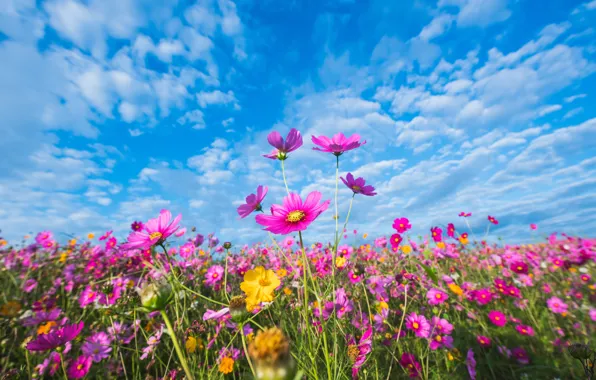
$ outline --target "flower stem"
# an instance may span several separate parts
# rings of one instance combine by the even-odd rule
[[[245,355],[253,376],[256,380],[256,373],[249,355],[243,330],[244,324],[242,324],[239,331],[241,336],[241,339]]]
[[[285,174],[285,170],[284,163],[285,160],[281,160],[282,175],[283,177],[284,182],[288,195],[290,194],[286,178]]]
[[[187,363],[183,352],[182,351],[175,333],[168,316],[164,309],[160,311],[165,323],[174,345],[177,354],[186,375],[189,380],[194,380],[194,378]]]

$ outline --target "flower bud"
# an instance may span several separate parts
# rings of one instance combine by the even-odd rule
[[[236,296],[231,298],[229,305],[229,311],[233,321],[239,323],[243,322],[247,316],[246,305],[246,300],[244,296]]]
[[[223,244],[223,248],[227,250],[228,250],[232,247],[232,243],[230,242],[224,242]]]
[[[256,376],[258,380],[285,380],[294,378],[296,370],[296,364],[289,351],[289,343],[287,339],[279,328],[274,327],[263,331],[259,331],[254,340],[250,343],[248,351],[251,358],[255,364]]]
[[[171,301],[173,293],[170,284],[166,281],[163,280],[158,282],[153,282],[145,284],[138,292],[140,297],[142,306],[149,311],[153,311],[164,310],[167,304]]]

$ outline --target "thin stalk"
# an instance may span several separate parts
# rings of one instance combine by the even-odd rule
[[[194,378],[187,363],[183,352],[179,344],[175,333],[168,316],[164,309],[160,311],[160,312],[169,332],[177,354],[185,373],[187,378],[190,380],[194,380]]]
[[[227,288],[227,282],[228,264],[229,250],[226,250],[225,264],[224,279],[224,294],[229,304],[230,299],[228,295]]]
[[[281,160],[282,175],[283,177],[284,182],[288,195],[290,194],[286,178],[285,174],[285,170],[284,163],[285,160]]]
[[[249,355],[246,343],[246,340],[243,331],[243,323],[240,327],[240,333],[243,347],[245,355],[246,358],[252,373],[253,377],[256,378],[256,373]]]

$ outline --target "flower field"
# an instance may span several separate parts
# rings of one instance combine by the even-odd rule
[[[586,345],[596,336],[596,239],[553,234],[540,243],[523,245],[495,244],[474,237],[472,230],[458,230],[448,219],[443,226],[426,226],[428,237],[414,238],[410,219],[396,211],[392,234],[371,237],[349,228],[350,206],[346,215],[338,215],[337,193],[324,195],[314,190],[304,198],[288,189],[282,200],[267,199],[268,187],[260,186],[237,210],[241,219],[256,214],[255,222],[269,233],[263,243],[221,242],[213,235],[204,236],[166,209],[149,221],[133,221],[128,237],[120,241],[112,231],[60,243],[49,230],[21,242],[0,240],[0,332],[0,378],[239,379],[468,379],[586,379],[593,375],[595,354]],[[336,183],[351,189],[355,198],[376,196],[374,187],[353,175],[339,176],[340,157],[365,144],[357,134],[347,138],[341,134],[331,137],[311,137],[317,151],[336,156]],[[285,139],[275,131],[267,139],[274,149],[266,158],[279,161],[285,181],[284,166],[295,150],[303,146],[302,136],[294,128]],[[333,241],[318,241],[308,230],[322,213],[333,213],[337,215]],[[344,237],[354,233],[363,243],[351,246]],[[483,216],[488,226],[499,224],[498,216]],[[453,218],[461,220],[478,216],[464,211]]]

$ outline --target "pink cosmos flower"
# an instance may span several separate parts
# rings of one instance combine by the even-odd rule
[[[439,227],[432,227],[431,229],[431,233],[432,237],[435,242],[441,242],[442,240],[442,229]]]
[[[473,350],[470,348],[468,351],[466,359],[466,364],[468,371],[471,380],[475,380],[476,378],[476,363]]]
[[[240,218],[244,218],[251,214],[254,211],[262,211],[262,203],[268,191],[268,187],[260,185],[257,188],[256,195],[252,194],[248,195],[245,200],[247,202],[238,207],[237,211],[240,217]]]
[[[481,346],[486,348],[491,346],[491,339],[485,336],[477,336],[477,340],[478,342]]]
[[[514,272],[520,274],[527,274],[528,272],[528,266],[525,262],[521,261],[515,261],[510,264],[510,269]]]
[[[472,213],[460,212],[458,216],[461,217],[469,217],[473,214]]]
[[[406,319],[406,327],[411,330],[414,331],[416,336],[422,338],[428,338],[430,331],[430,325],[425,317],[421,315],[415,313],[411,313]]]
[[[173,234],[177,237],[181,237],[186,233],[187,229],[188,228],[184,228],[180,229]]]
[[[410,378],[418,378],[421,373],[421,365],[416,359],[414,355],[410,353],[403,353],[400,359],[400,365],[405,368],[408,372]]]
[[[54,376],[56,372],[60,369],[61,361],[60,354],[56,352],[51,352],[49,356],[43,361],[44,362],[35,368],[38,370],[39,375],[43,376],[47,371],[50,376]]]
[[[367,330],[363,334],[358,343],[356,341],[352,336],[348,336],[348,351],[350,358],[352,362],[352,378],[357,380],[359,370],[366,361],[366,357],[372,350],[372,327],[369,326]]]
[[[453,338],[449,335],[445,335],[435,334],[432,338],[429,346],[431,350],[436,350],[443,347],[449,349],[453,348]]]
[[[378,194],[374,192],[375,188],[372,186],[365,184],[365,180],[361,177],[355,179],[351,173],[348,173],[346,177],[347,180],[342,177],[340,177],[344,184],[354,192],[354,194],[361,194],[367,196],[373,196]]]
[[[479,289],[472,292],[473,299],[480,305],[485,305],[491,302],[492,298],[492,294],[489,289]]]
[[[42,351],[51,350],[66,344],[76,338],[82,330],[85,324],[82,321],[78,324],[68,325],[52,331],[46,334],[40,335],[38,337],[27,344],[27,349],[30,351]]]
[[[332,153],[337,156],[342,154],[347,151],[355,149],[366,143],[366,141],[360,142],[360,137],[358,134],[354,134],[350,137],[346,138],[344,134],[340,132],[336,134],[331,138],[324,136],[317,137],[313,136],[311,138],[312,142],[322,148],[316,147],[312,149],[324,152]]]
[[[131,224],[131,229],[134,231],[140,231],[144,228],[144,224],[140,221],[136,221]]]
[[[494,310],[490,312],[489,312],[488,316],[491,322],[495,325],[499,327],[504,327],[507,322],[507,318],[502,312]]]
[[[91,357],[85,356],[83,355],[78,357],[78,358],[71,362],[67,370],[68,378],[75,379],[80,379],[85,377],[88,373],[90,369],[92,362]]]
[[[518,347],[511,350],[511,353],[516,359],[520,364],[528,364],[530,360],[526,350],[520,347]]]
[[[497,219],[489,215],[488,218],[489,221],[493,224],[498,225],[499,223]]]
[[[148,249],[155,245],[164,241],[175,232],[178,230],[182,214],[178,215],[173,221],[170,211],[166,210],[161,210],[159,217],[149,220],[145,225],[143,231],[133,231],[128,237],[128,242],[122,245],[121,248],[125,250],[140,249]]]
[[[277,234],[287,234],[298,231],[303,231],[324,211],[329,207],[330,199],[320,204],[319,203],[322,197],[321,192],[314,191],[309,194],[303,203],[298,194],[292,193],[285,197],[284,196],[283,205],[272,205],[271,210],[271,215],[256,215],[256,222],[266,227],[265,230]]]
[[[537,229],[537,225],[533,223],[531,225],[530,223],[530,228],[531,230],[535,230]]]
[[[398,233],[404,233],[410,229],[412,227],[408,219],[404,217],[400,217],[402,218],[396,218],[393,223],[392,227],[397,230]]]
[[[531,326],[523,325],[518,325],[517,324],[516,329],[521,335],[534,336],[535,334],[533,329]]]
[[[591,320],[596,322],[596,308],[591,308],[589,311],[589,315],[591,319]]]
[[[397,247],[400,245],[403,240],[400,234],[396,233],[391,236],[390,241],[392,247]]]
[[[187,259],[192,256],[195,250],[195,245],[191,242],[187,242],[179,248],[179,252],[180,256],[186,259]]]
[[[449,223],[447,227],[447,235],[452,238],[456,237],[455,236],[455,228],[453,223]]]
[[[271,153],[263,156],[272,159],[286,160],[287,154],[298,149],[303,143],[302,137],[299,131],[292,127],[287,136],[285,141],[281,136],[279,132],[275,131],[270,133],[267,138],[269,144],[275,148]]]
[[[51,232],[49,231],[42,231],[36,235],[35,242],[43,246],[46,241],[51,241],[53,240],[53,236]]]
[[[444,292],[438,289],[433,288],[427,292],[426,296],[428,300],[429,305],[433,305],[432,306],[436,305],[441,304],[447,300],[448,299],[448,295]]]
[[[223,280],[224,269],[222,266],[218,265],[214,265],[210,267],[205,275],[205,284],[211,287],[212,287],[217,284]]]
[[[433,316],[431,320],[432,328],[433,333],[438,334],[444,335],[448,335],[452,333],[453,329],[453,325],[446,320],[447,319],[436,317],[438,316]]]
[[[82,346],[81,349],[84,355],[90,358],[94,362],[99,362],[109,357],[112,350],[111,344],[113,340],[104,332],[98,332],[88,338]]]
[[[568,308],[567,304],[564,303],[560,298],[556,297],[552,297],[547,300],[547,305],[552,312],[555,313],[563,313],[567,312]]]

